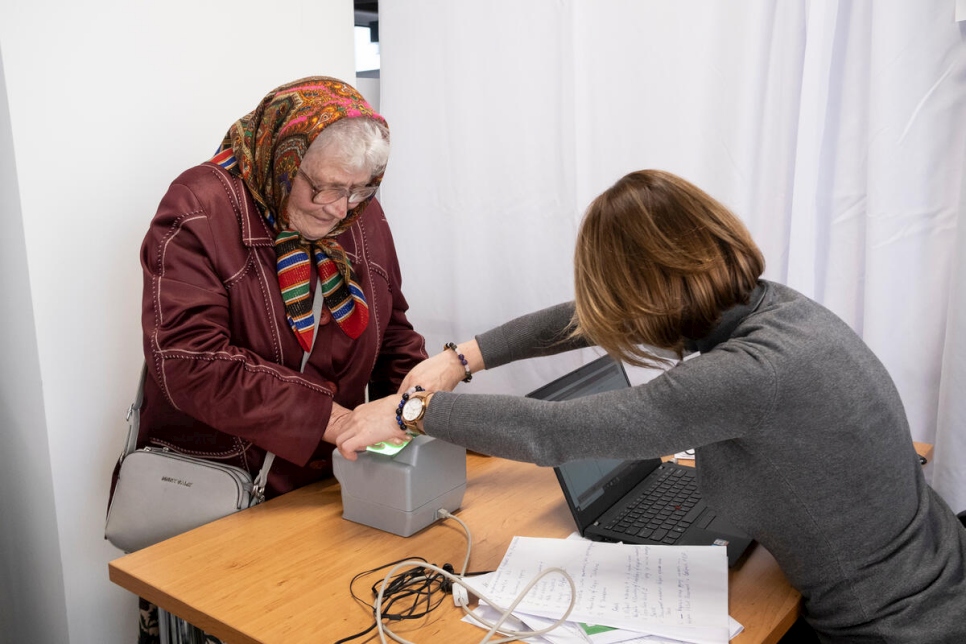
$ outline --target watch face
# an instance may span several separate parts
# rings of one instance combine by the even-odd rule
[[[418,419],[423,408],[423,401],[419,398],[410,398],[403,407],[402,412],[402,417],[404,421],[411,422]]]

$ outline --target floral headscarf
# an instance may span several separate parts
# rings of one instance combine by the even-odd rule
[[[213,161],[242,179],[276,236],[277,271],[290,325],[306,352],[311,349],[314,330],[309,284],[311,256],[320,275],[326,305],[342,329],[352,338],[359,337],[368,323],[368,310],[362,290],[356,282],[350,262],[335,237],[350,227],[367,206],[372,197],[356,205],[341,223],[323,239],[312,241],[303,239],[296,231],[290,229],[286,209],[294,178],[311,143],[325,127],[344,118],[368,117],[386,123],[353,87],[339,80],[326,77],[310,77],[286,84],[270,92],[252,112],[242,117],[230,127]],[[369,185],[379,185],[382,175],[373,178]]]

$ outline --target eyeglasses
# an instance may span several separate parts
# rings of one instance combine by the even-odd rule
[[[311,201],[317,205],[327,205],[346,198],[350,206],[356,205],[369,198],[377,192],[378,186],[323,187],[321,188],[316,187],[311,179],[303,172],[299,171],[297,175],[303,177],[310,187],[312,191]]]

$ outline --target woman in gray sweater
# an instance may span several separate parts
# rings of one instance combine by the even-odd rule
[[[428,434],[479,452],[548,466],[583,458],[650,458],[694,447],[701,491],[709,504],[766,547],[804,598],[806,618],[823,642],[966,643],[966,532],[952,511],[924,480],[899,394],[881,362],[840,318],[792,289],[759,279],[764,267],[762,255],[739,219],[700,189],[668,172],[642,171],[627,175],[592,202],[582,224],[575,252],[575,301],[526,315],[441,352],[413,369],[403,384],[404,394],[358,407],[349,417],[337,444],[349,460],[368,444],[405,438],[404,431]],[[616,358],[635,365],[667,365],[664,355],[698,353],[643,385],[569,401],[549,402],[514,396],[450,394],[459,381],[482,369],[595,344]]]

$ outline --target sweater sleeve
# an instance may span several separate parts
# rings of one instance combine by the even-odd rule
[[[519,360],[550,355],[588,346],[583,340],[569,337],[574,315],[574,302],[568,302],[546,308],[514,319],[476,337],[486,368],[489,369]]]
[[[651,458],[738,437],[759,428],[774,406],[777,377],[770,363],[744,351],[720,350],[683,362],[646,383],[621,390],[602,393],[568,401],[550,402],[515,396],[435,393],[423,424],[427,434],[487,454],[548,466],[582,458]]]

